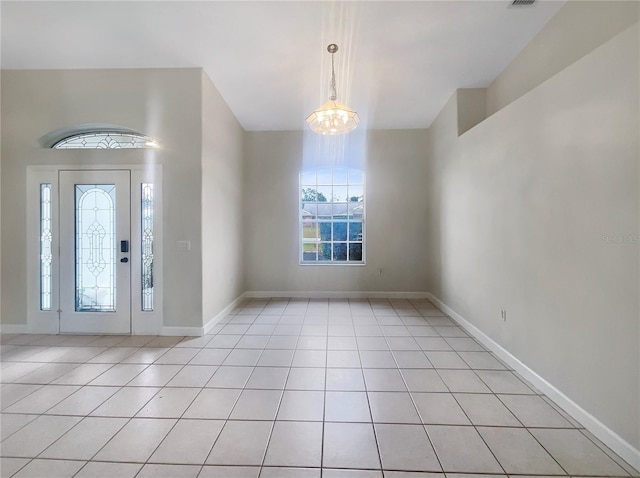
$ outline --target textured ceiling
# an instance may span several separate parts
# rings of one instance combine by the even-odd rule
[[[358,2],[274,1],[245,2],[241,1],[142,1],[0,2],[1,28],[1,66],[7,69],[203,67],[246,130],[292,130],[304,128],[304,117],[327,99],[331,58],[325,47],[334,41],[341,47],[335,58],[339,100],[357,110],[368,128],[427,128],[456,88],[486,87],[516,56],[565,2],[540,0],[532,7],[512,8],[509,1],[362,1]]]

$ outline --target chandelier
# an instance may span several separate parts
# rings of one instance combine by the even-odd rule
[[[360,121],[357,113],[347,106],[337,101],[335,73],[334,68],[334,55],[338,50],[337,44],[330,44],[327,48],[328,52],[331,53],[331,80],[330,87],[331,93],[330,100],[323,104],[306,118],[306,121],[314,132],[324,135],[339,135],[347,133],[355,129]]]

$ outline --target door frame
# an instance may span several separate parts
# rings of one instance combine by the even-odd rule
[[[134,165],[130,164],[114,165],[95,164],[90,166],[84,165],[67,165],[27,166],[26,202],[27,206],[26,236],[27,240],[27,329],[29,333],[60,334],[60,289],[59,285],[60,271],[59,218],[59,171],[128,170],[131,174],[131,242],[130,252],[131,272],[131,335],[156,335],[161,333],[163,322],[163,239],[162,218],[163,214],[162,177],[162,165]],[[153,311],[142,311],[142,289],[140,240],[141,236],[141,187],[142,183],[154,183],[154,298]],[[52,210],[53,255],[52,266],[52,291],[51,310],[40,310],[40,187],[42,183],[51,184]]]

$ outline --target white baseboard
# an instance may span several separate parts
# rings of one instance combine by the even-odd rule
[[[28,333],[27,324],[0,324],[0,333],[5,334],[24,334]]]
[[[246,296],[246,293],[243,293],[212,318],[202,327],[190,327],[168,326],[162,327],[161,335],[172,336],[201,336],[206,334],[217,324],[241,303]]]
[[[232,302],[215,316],[206,323],[203,328],[203,333],[206,334],[225,317],[243,301],[247,297],[245,292],[239,296]]]
[[[423,292],[398,292],[358,291],[248,291],[242,295],[246,298],[299,298],[322,299],[332,298],[335,299],[341,299],[378,298],[401,299],[424,299],[428,298],[427,293]]]
[[[204,334],[203,327],[194,327],[172,326],[163,326],[161,330],[161,336],[201,336]]]
[[[470,333],[479,341],[552,400],[612,450],[636,469],[640,471],[640,450],[638,450],[567,396],[552,384],[539,375],[483,332],[461,316],[431,293],[427,293],[428,299]]]

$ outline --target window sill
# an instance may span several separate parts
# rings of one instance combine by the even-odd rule
[[[359,262],[342,262],[334,261],[320,262],[316,262],[300,261],[298,265],[303,266],[341,266],[354,267],[363,266],[367,265],[365,261]]]

